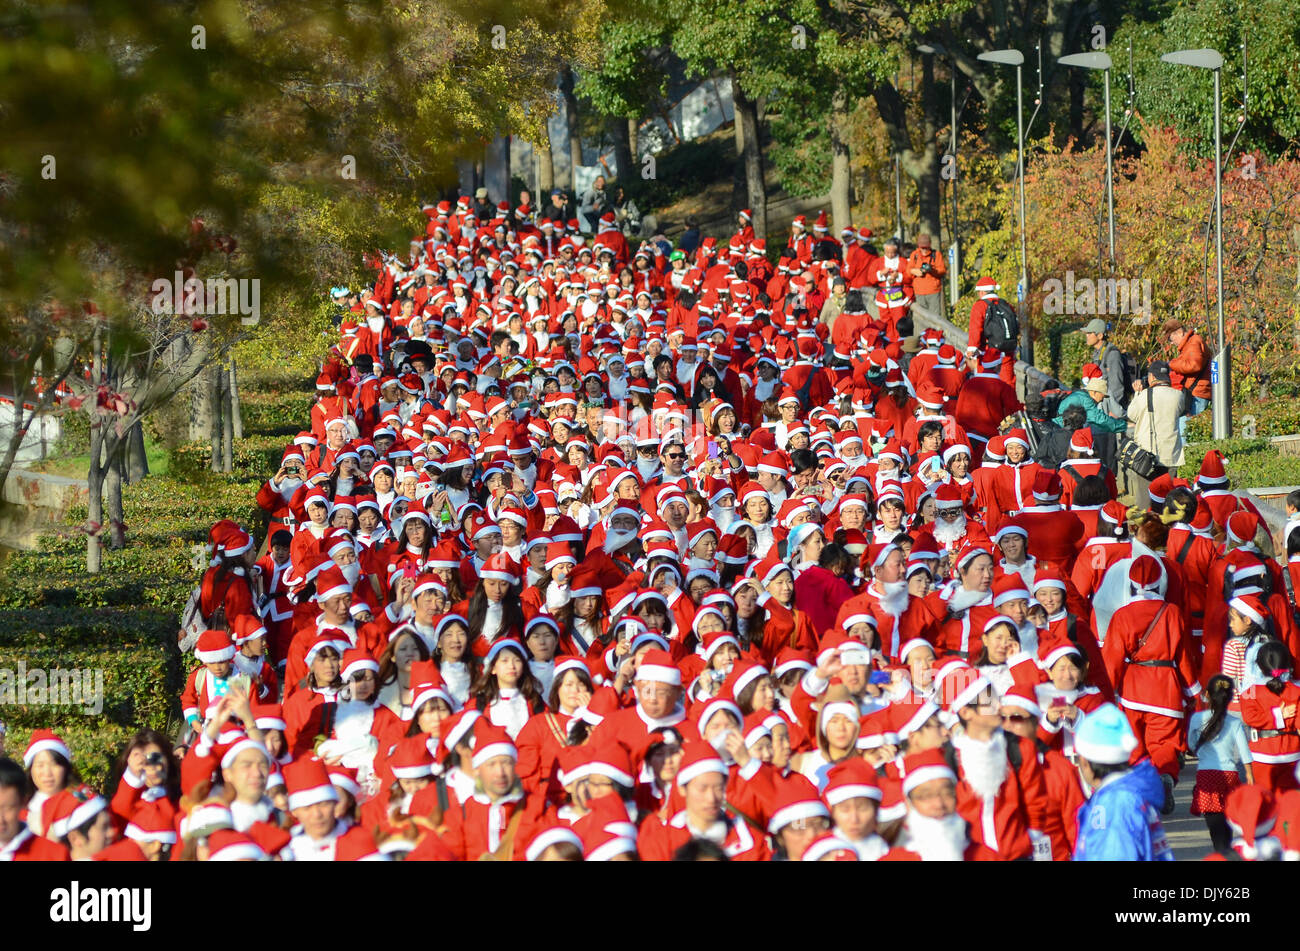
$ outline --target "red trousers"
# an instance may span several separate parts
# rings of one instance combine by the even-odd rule
[[[1256,761],[1252,765],[1254,783],[1259,786],[1275,793],[1300,788],[1300,784],[1295,775],[1297,763],[1264,763]]]
[[[1139,747],[1134,751],[1132,762],[1137,762],[1145,752],[1158,772],[1170,776],[1177,782],[1180,770],[1178,755],[1185,747],[1185,721],[1179,718],[1123,707],[1132,728],[1139,741]]]

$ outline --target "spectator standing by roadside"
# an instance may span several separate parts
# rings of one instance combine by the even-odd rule
[[[678,240],[678,248],[689,258],[694,255],[700,244],[701,236],[698,222],[693,216],[685,219],[685,230]]]
[[[1087,344],[1092,350],[1092,359],[1101,369],[1103,378],[1107,385],[1107,393],[1125,405],[1131,400],[1131,396],[1125,370],[1125,360],[1123,352],[1109,341],[1106,323],[1102,318],[1094,318],[1082,328]]]
[[[554,222],[567,222],[572,216],[572,206],[562,189],[557,188],[552,190],[550,197],[550,203],[544,210],[542,217],[548,218]]]
[[[589,189],[581,196],[579,210],[582,225],[581,230],[585,233],[591,233],[596,231],[598,221],[607,209],[608,199],[606,188],[606,178],[602,175],[597,175]]]
[[[1171,385],[1184,393],[1184,418],[1180,423],[1180,431],[1185,431],[1185,418],[1198,415],[1209,406],[1211,394],[1211,372],[1208,348],[1203,338],[1179,318],[1170,318],[1161,328],[1178,355],[1169,361],[1171,373]],[[1189,401],[1186,391],[1191,391]]]
[[[945,311],[942,279],[946,273],[943,255],[932,249],[930,235],[922,234],[917,237],[917,248],[909,255],[907,273],[911,275],[913,292],[915,303],[925,310],[940,317],[945,316]]]
[[[496,216],[496,210],[490,200],[487,187],[479,187],[475,193],[475,197],[474,212],[475,216],[481,223],[489,221]]]
[[[1182,394],[1170,385],[1170,371],[1168,362],[1156,361],[1149,366],[1146,382],[1138,381],[1134,384],[1135,395],[1129,405],[1128,418],[1133,424],[1132,438],[1143,448],[1154,454],[1165,468],[1182,466],[1184,459],[1184,445],[1178,428]],[[1150,507],[1149,480],[1142,478],[1130,470],[1129,474],[1133,484],[1138,507],[1145,509]]]

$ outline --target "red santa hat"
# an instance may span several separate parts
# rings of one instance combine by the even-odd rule
[[[875,771],[863,758],[855,756],[842,761],[831,768],[827,774],[827,783],[822,795],[827,806],[831,807],[855,798],[868,798],[879,804],[883,796]]]
[[[1041,718],[1043,714],[1042,708],[1037,704],[1033,686],[1026,683],[1014,683],[1002,696],[1000,701],[1002,706],[1012,706],[1023,710],[1036,719]]]
[[[1024,584],[1021,575],[1017,572],[1012,572],[996,579],[993,586],[993,603],[996,608],[1014,600],[1030,600],[1030,593]]]
[[[49,833],[51,838],[56,839],[66,838],[70,830],[80,828],[109,806],[106,800],[100,796],[90,787],[83,784],[66,788],[55,795],[47,808],[50,814]]]
[[[480,574],[480,578],[503,581],[516,586],[519,582],[519,566],[510,555],[505,552],[497,552],[486,560]]]
[[[994,293],[1000,289],[1000,286],[995,279],[989,276],[983,276],[976,282],[976,290],[982,296]]]
[[[1228,482],[1224,467],[1225,458],[1219,450],[1212,449],[1207,451],[1204,457],[1198,474],[1197,483],[1202,486],[1209,488],[1216,488],[1225,487]]]
[[[195,649],[195,656],[202,663],[206,664],[232,660],[236,652],[236,647],[228,632],[220,630],[206,630],[199,636]]]
[[[1044,638],[1040,641],[1038,648],[1038,659],[1039,665],[1044,671],[1048,671],[1060,660],[1071,653],[1082,658],[1081,649],[1062,634],[1061,636]]]
[[[1059,475],[1053,470],[1042,469],[1036,474],[1033,485],[1033,496],[1036,501],[1050,503],[1060,499],[1062,492],[1062,485]]]
[[[1071,437],[1069,445],[1069,449],[1073,451],[1082,453],[1088,456],[1092,456],[1095,454],[1093,434],[1091,428],[1085,426],[1075,430]]]
[[[1163,577],[1163,572],[1157,560],[1151,555],[1142,554],[1133,559],[1129,567],[1128,574],[1129,582],[1136,591],[1149,592],[1153,593],[1157,591]]]
[[[818,794],[817,789],[803,774],[793,773],[783,780],[779,780],[776,795],[773,802],[767,830],[774,835],[793,822],[818,817],[829,819],[830,813]]]
[[[667,651],[652,649],[643,656],[636,669],[635,680],[662,683],[680,687],[682,683],[681,671],[674,663],[671,656]]]
[[[502,728],[490,723],[478,726],[472,759],[472,767],[476,769],[491,759],[501,756],[507,756],[513,761],[518,761],[518,750]]]
[[[956,775],[946,761],[941,749],[932,749],[905,756],[903,763],[903,771],[904,775],[902,787],[904,795],[909,794],[921,785],[934,780],[943,779],[956,783]]]
[[[712,746],[701,741],[687,740],[682,747],[682,757],[676,777],[677,788],[684,790],[691,781],[710,772],[720,774],[724,779],[729,776],[729,771]]]

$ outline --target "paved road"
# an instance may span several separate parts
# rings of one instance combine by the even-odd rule
[[[1191,815],[1189,811],[1192,791],[1195,782],[1196,762],[1190,757],[1175,788],[1176,807],[1173,814],[1162,819],[1170,843],[1174,850],[1177,860],[1200,860],[1213,850],[1203,817]]]

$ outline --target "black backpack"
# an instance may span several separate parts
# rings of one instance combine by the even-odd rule
[[[1017,314],[1008,302],[1000,298],[989,298],[986,305],[984,325],[984,339],[987,346],[1008,354],[1014,353],[1019,344],[1020,330]]]

